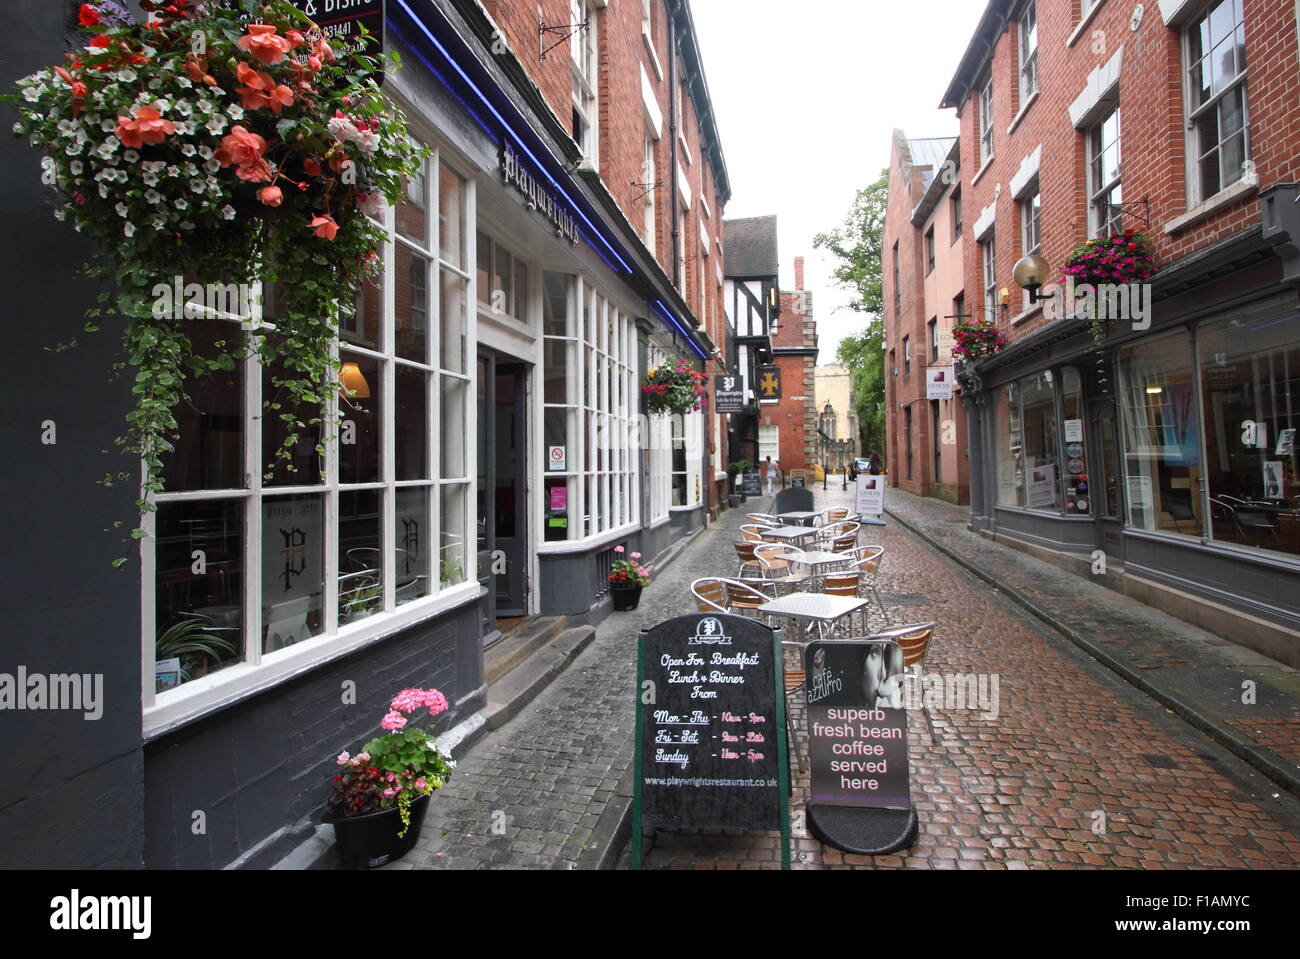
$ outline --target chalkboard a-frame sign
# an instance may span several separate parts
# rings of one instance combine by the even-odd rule
[[[637,697],[632,838],[632,867],[641,867],[643,829],[718,829],[781,830],[783,866],[790,868],[788,749],[780,634],[756,620],[725,614],[696,613],[667,620],[640,634],[638,645]]]

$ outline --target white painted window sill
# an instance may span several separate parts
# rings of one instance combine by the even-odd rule
[[[662,82],[664,76],[662,67],[651,37],[649,24],[643,20],[642,31],[642,36],[654,70],[657,81]]]
[[[1065,44],[1067,48],[1071,47],[1077,42],[1104,4],[1106,0],[1099,0],[1081,21],[1075,29],[1067,39]]]
[[[1179,232],[1207,217],[1226,206],[1258,191],[1258,181],[1243,179],[1215,195],[1184,214],[1169,221],[1164,226],[1164,231],[1167,235]]]
[[[1011,319],[1010,324],[1014,326],[1018,325],[1043,312],[1043,303],[1040,299],[1040,301],[1028,307]]]
[[[991,154],[972,178],[969,186],[974,187],[990,167],[996,157]]]
[[[1007,130],[1007,134],[1010,135],[1014,132],[1028,111],[1039,98],[1041,90],[1035,90],[1034,92],[1023,105]]]

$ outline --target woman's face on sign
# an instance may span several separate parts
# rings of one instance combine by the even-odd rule
[[[868,649],[864,666],[863,686],[866,699],[868,705],[874,705],[882,685],[887,677],[887,669],[882,646],[874,645]]]

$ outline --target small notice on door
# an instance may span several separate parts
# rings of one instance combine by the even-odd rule
[[[551,446],[548,450],[548,471],[566,471],[566,447],[562,446]]]

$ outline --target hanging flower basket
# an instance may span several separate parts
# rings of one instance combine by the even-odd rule
[[[643,383],[642,390],[648,412],[653,413],[685,414],[700,410],[707,404],[706,374],[692,370],[683,360],[649,370]]]
[[[954,344],[951,353],[955,360],[961,360],[968,367],[981,357],[991,355],[1006,347],[1008,340],[993,322],[978,320],[969,323],[959,323],[953,326]]]
[[[1116,288],[1149,281],[1158,271],[1153,245],[1144,233],[1130,229],[1091,239],[1075,247],[1061,269],[1062,283],[1077,289],[1086,285],[1091,288],[1092,295],[1084,299],[1084,306],[1079,315],[1088,319],[1091,336],[1098,350],[1097,365],[1098,386],[1106,387],[1107,382],[1105,359],[1099,351],[1107,336],[1107,326],[1114,317],[1109,304],[1116,302],[1130,303],[1131,294],[1112,299],[1111,294],[1119,292]],[[1102,302],[1108,303],[1106,309],[1099,308]]]
[[[164,462],[179,428],[172,411],[186,401],[186,379],[235,368],[249,352],[278,370],[270,379],[285,437],[274,457],[289,461],[302,435],[317,426],[340,371],[330,351],[341,319],[352,311],[358,286],[377,271],[384,229],[371,219],[396,200],[426,152],[408,137],[404,119],[382,99],[375,77],[382,75],[383,61],[355,54],[339,63],[320,28],[286,0],[228,0],[224,3],[144,0],[154,22],[135,23],[122,3],[82,3],[78,17],[87,42],[63,61],[20,80],[11,99],[20,116],[13,130],[44,153],[42,180],[60,193],[54,215],[93,239],[99,254],[86,271],[115,283],[115,308],[129,320],[123,337],[126,362],[135,367],[134,401],[120,445],[145,463],[140,509],[149,510],[148,495],[161,491]],[[258,282],[277,283],[273,330],[246,339],[233,334],[212,350],[195,351],[189,333],[194,318],[213,315],[214,306],[188,293],[176,304],[173,289],[234,291],[241,306]],[[88,311],[87,330],[94,330],[99,308]]]

